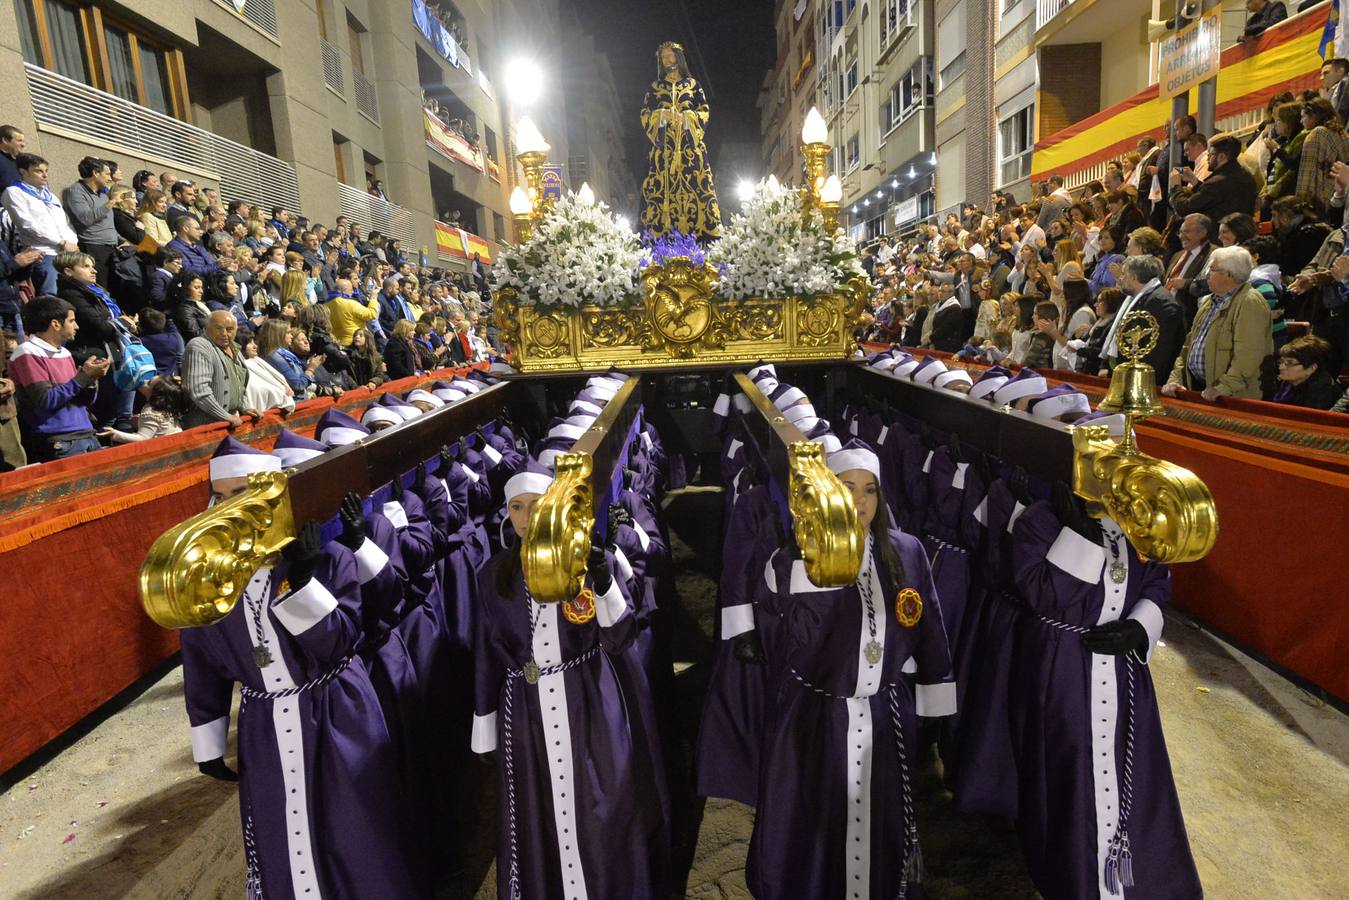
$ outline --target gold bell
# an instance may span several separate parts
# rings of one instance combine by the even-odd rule
[[[1117,328],[1120,355],[1127,359],[1113,371],[1106,397],[1097,405],[1100,410],[1113,413],[1121,413],[1133,419],[1142,419],[1161,413],[1163,408],[1158,398],[1153,367],[1141,360],[1156,346],[1160,328],[1154,316],[1140,310],[1127,314]]]

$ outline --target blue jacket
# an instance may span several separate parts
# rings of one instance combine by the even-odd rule
[[[304,366],[292,352],[282,347],[273,352],[266,360],[270,364],[281,373],[289,385],[296,394],[298,399],[304,396],[312,382],[306,373]]]
[[[181,336],[175,329],[157,334],[141,335],[140,340],[151,353],[155,361],[158,374],[165,377],[171,377],[179,374],[185,345]]]
[[[175,238],[166,246],[179,252],[182,256],[183,269],[203,277],[208,276],[219,268],[219,263],[209,251],[201,245],[196,243],[190,244],[179,238]]]

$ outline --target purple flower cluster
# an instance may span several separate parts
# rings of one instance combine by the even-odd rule
[[[695,267],[702,267],[706,260],[706,251],[694,236],[676,232],[657,238],[649,231],[642,234],[642,243],[645,250],[642,260],[642,266],[664,265],[674,257],[687,257]]]

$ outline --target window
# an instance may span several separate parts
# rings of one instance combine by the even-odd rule
[[[494,131],[489,127],[484,126],[484,134],[483,149],[488,159],[495,163],[499,160],[497,146],[497,137]]]
[[[179,51],[139,34],[119,21],[107,16],[97,7],[60,0],[16,0],[21,51],[25,61],[164,114],[187,118],[186,84]],[[96,40],[100,34],[106,57],[100,60]]]
[[[945,87],[962,74],[965,67],[966,35],[965,0],[960,0],[953,10],[944,17],[938,25],[937,38],[937,63],[940,68],[941,84]]]
[[[880,127],[883,134],[895,127],[918,110],[933,103],[931,87],[931,57],[922,57],[902,76],[894,83],[881,107]]]
[[[845,97],[850,96],[857,86],[858,78],[858,68],[856,60],[852,60],[848,66],[846,74],[846,89],[844,93]]]
[[[909,15],[909,0],[882,0],[878,17],[880,40],[880,45],[883,49],[888,42],[900,33],[900,21]]]
[[[846,171],[850,171],[856,167],[860,162],[859,149],[859,138],[856,132],[848,138],[846,146]]]
[[[502,214],[493,211],[492,215],[495,238],[498,241],[503,241],[507,239],[505,220]]]
[[[348,40],[353,69],[356,75],[365,76],[363,53],[362,36],[365,30],[348,14],[347,21]]]
[[[347,167],[346,158],[348,141],[337,134],[333,132],[332,137],[336,177],[339,182],[344,184],[348,183],[346,171]]]
[[[999,185],[1005,185],[1028,176],[1031,168],[1031,162],[1034,139],[1034,103],[1000,121],[998,135]]]
[[[328,28],[327,24],[328,12],[328,4],[327,0],[315,0],[315,7],[319,33],[321,40],[328,41]]]
[[[847,0],[845,18],[853,12],[856,6],[856,0]]]

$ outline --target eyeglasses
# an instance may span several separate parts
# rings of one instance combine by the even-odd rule
[[[1278,369],[1289,368],[1302,367],[1303,364],[1295,358],[1290,356],[1284,356],[1279,358],[1278,363]]]

